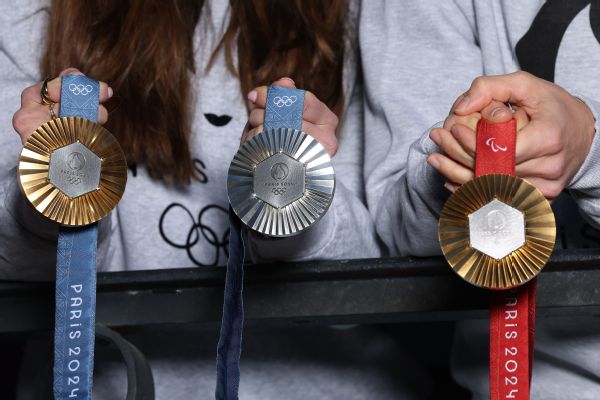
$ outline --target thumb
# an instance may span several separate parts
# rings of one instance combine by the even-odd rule
[[[505,104],[494,100],[487,106],[481,111],[482,118],[495,123],[501,123],[506,122],[513,118],[513,113],[511,109]]]

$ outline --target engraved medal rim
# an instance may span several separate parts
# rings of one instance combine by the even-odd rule
[[[19,157],[17,172],[20,189],[30,204],[45,217],[61,225],[74,227],[92,224],[102,219],[114,209],[124,194],[127,178],[127,165],[125,156],[116,138],[104,127],[87,119],[78,117],[63,117],[49,121],[37,128],[25,143]],[[49,165],[52,152],[76,142],[80,143],[102,160],[99,184],[97,189],[76,197],[71,198],[49,181]]]
[[[335,192],[336,187],[335,174],[330,157],[323,146],[309,134],[301,130],[289,128],[272,128],[258,134],[240,146],[231,163],[228,172],[227,194],[232,210],[249,229],[268,236],[280,238],[295,236],[311,227],[325,215],[331,205]],[[314,190],[310,190],[319,194],[320,202],[315,204],[308,193],[311,182],[318,181],[305,174],[305,190],[302,196],[282,208],[278,208],[253,195],[253,170],[256,165],[276,154],[282,152],[293,159],[307,165],[317,159],[324,160],[320,162],[317,171],[330,171],[331,178],[327,178],[318,180],[330,189],[328,193]],[[288,233],[281,229],[276,229],[270,222],[271,218],[283,221],[286,217],[288,222],[299,218],[304,220],[304,226],[288,223]],[[311,205],[316,204],[321,209],[313,209],[310,215],[298,211],[299,206],[305,211],[309,210],[302,203],[307,202]],[[294,149],[310,148],[313,155],[307,158],[307,154],[291,154]],[[285,140],[275,139],[276,134]],[[254,162],[250,162],[249,155]],[[255,219],[255,214],[259,214]]]
[[[477,287],[495,290],[503,290],[521,286],[536,277],[546,264],[552,253],[556,238],[556,222],[549,202],[537,188],[522,178],[501,174],[489,174],[474,179],[461,186],[448,200],[441,211],[438,226],[438,238],[443,255],[454,272],[463,279]],[[526,235],[524,245],[501,259],[497,260],[471,247],[470,243],[468,215],[476,211],[494,199],[498,200],[521,212],[524,216]],[[496,269],[503,272],[496,273]]]

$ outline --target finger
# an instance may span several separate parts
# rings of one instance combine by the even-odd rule
[[[450,131],[455,124],[461,124],[471,128],[471,129],[475,131],[478,121],[482,118],[479,112],[471,114],[465,116],[461,116],[454,114],[449,115],[444,122],[443,128]]]
[[[440,128],[431,130],[430,136],[431,140],[438,145],[440,149],[446,156],[468,168],[474,168],[474,159],[468,154],[464,150],[452,134],[452,133]]]
[[[472,170],[465,167],[445,156],[438,153],[432,153],[427,160],[428,164],[434,168],[447,178],[448,180],[457,184],[463,184],[473,179],[474,175]]]
[[[558,197],[562,192],[564,188],[564,184],[558,181],[548,180],[542,178],[534,177],[524,177],[524,179],[537,188],[544,196],[544,197],[550,201],[552,201]]]
[[[494,76],[484,76],[475,79],[469,89],[456,107],[454,112],[459,115],[467,115],[483,109],[493,100],[504,103],[509,102],[518,105],[525,104],[527,99],[535,96],[537,83],[541,80],[525,72],[520,71],[511,74]]]
[[[515,166],[515,171],[518,176],[525,177],[534,177],[544,179],[551,181],[559,181],[565,184],[573,178],[569,173],[568,161],[563,152],[555,155],[547,157],[535,158],[526,161]]]
[[[264,108],[266,107],[266,101],[268,89],[268,86],[264,85],[255,88],[248,93],[247,98],[249,102],[249,109],[251,110],[257,107]],[[272,83],[272,85],[280,86],[290,88],[295,88],[295,82],[291,78],[287,77],[283,77]]]
[[[466,154],[473,160],[476,154],[476,134],[475,130],[461,124],[458,124],[452,127],[451,133]],[[469,165],[469,167],[473,167],[474,163],[473,166]]]
[[[504,103],[494,100],[480,111],[483,118],[489,121],[496,123],[503,123],[509,121],[513,118],[513,113],[511,109]]]
[[[243,144],[244,143],[250,140],[255,136],[262,132],[263,130],[263,125],[260,125],[256,127],[249,130],[243,135],[241,143]]]
[[[522,109],[518,109],[513,113],[513,117],[516,121],[516,127],[517,131],[519,131],[527,125],[529,121],[529,117],[528,117],[526,112]]]
[[[84,75],[81,71],[74,67],[68,67],[59,73],[58,77],[61,77],[65,75]]]
[[[460,187],[460,185],[449,181],[447,181],[444,185],[444,187],[448,190],[453,193]]]
[[[337,126],[339,121],[337,116],[329,108],[326,104],[321,101],[310,91],[306,91],[304,101],[303,120],[316,125],[333,125],[333,131]]]
[[[98,120],[97,122],[102,125],[105,124],[108,120],[108,112],[106,108],[102,105],[99,106],[98,115]]]
[[[255,127],[263,124],[264,122],[265,110],[264,108],[255,108],[250,112],[248,121],[251,127]]]
[[[516,159],[516,163],[519,164],[531,159],[539,158],[556,154],[562,150],[559,133],[555,132],[557,128],[541,120],[530,120],[527,125],[517,132],[516,149],[515,153]]]
[[[336,154],[338,147],[338,141],[334,131],[329,128],[303,121],[302,126],[302,130],[307,133],[320,143],[324,148],[331,158]]]
[[[456,99],[451,107],[451,108],[448,115],[450,115],[454,114],[455,109],[457,106],[462,100],[465,97],[466,93],[463,93]]]
[[[62,76],[67,75],[84,75],[80,71],[74,68],[69,68],[62,71],[59,76],[49,81],[47,85],[48,91],[48,96],[50,100],[56,103],[60,102],[61,84]],[[22,97],[22,105],[24,105],[23,101],[34,103],[41,104],[41,98],[40,94],[42,83],[35,84],[30,91],[28,91],[26,96]],[[100,81],[99,96],[99,101],[101,104],[113,96],[113,89],[105,82]]]
[[[247,140],[247,136],[249,132],[251,129],[249,122],[247,122],[244,127],[241,138],[240,139],[240,145],[246,142]]]

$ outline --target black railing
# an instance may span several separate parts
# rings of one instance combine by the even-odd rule
[[[378,259],[260,265],[250,265],[246,267],[245,304],[247,323],[307,323],[326,324],[453,320],[487,317],[488,292],[471,286],[458,278],[441,258],[390,258]],[[201,268],[152,270],[98,274],[97,322],[113,326],[133,326],[180,323],[217,324],[221,317],[225,268]],[[583,250],[556,251],[539,278],[537,303],[539,316],[600,314],[600,250]],[[0,333],[25,332],[51,329],[53,316],[53,283],[1,282],[0,287]]]

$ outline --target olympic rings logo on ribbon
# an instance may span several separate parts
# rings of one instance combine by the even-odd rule
[[[284,194],[287,190],[286,186],[281,188],[274,188],[272,189],[272,193],[275,195],[280,195]]]
[[[85,96],[89,94],[93,89],[91,85],[77,84],[71,83],[69,86],[69,90],[75,95],[81,95]]]
[[[297,100],[297,96],[277,96],[273,98],[273,102],[275,106],[280,107],[280,108],[285,106],[288,107],[294,104]]]

